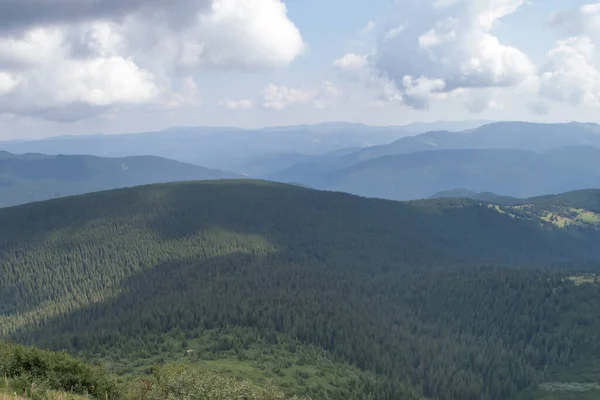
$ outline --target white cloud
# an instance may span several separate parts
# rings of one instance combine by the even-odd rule
[[[106,106],[146,103],[156,99],[161,91],[152,73],[138,66],[132,59],[118,55],[114,43],[100,38],[101,33],[111,35],[111,26],[106,23],[97,23],[90,27],[91,37],[90,44],[94,44],[94,51],[83,57],[72,57],[67,29],[54,28],[37,28],[20,38],[3,39],[9,51],[1,53],[0,64],[4,66],[5,75],[10,71],[19,71],[19,85],[13,87],[11,91],[0,98],[0,112],[5,112],[31,114],[34,109],[37,115],[48,115],[38,111],[46,108],[63,110],[65,105],[73,104],[80,110],[79,103],[97,107],[100,113]],[[87,107],[83,116],[90,116]]]
[[[359,30],[359,34],[364,36],[367,35],[372,32],[375,27],[376,27],[376,23],[373,21],[368,21],[366,25],[362,28]]]
[[[319,88],[309,90],[287,87],[289,86],[279,86],[272,84],[268,85],[264,90],[263,95],[263,108],[274,110],[282,110],[293,107],[311,105],[318,109],[324,109],[332,105],[336,99],[341,98],[344,94],[332,81],[324,81]]]
[[[253,108],[254,107],[254,103],[253,101],[248,99],[236,100],[235,100],[226,99],[219,102],[219,105],[230,110],[248,110]]]
[[[430,79],[426,77],[413,78],[412,76],[406,75],[402,81],[402,86],[404,90],[405,100],[406,103],[417,108],[427,108],[432,97],[433,96],[444,96],[445,82],[441,79]]]
[[[548,55],[550,62],[548,70],[541,75],[540,90],[541,95],[550,99],[577,105],[583,104],[594,105],[600,105],[600,72],[593,62],[594,45],[588,36],[577,36],[558,42],[557,47],[550,51]]]
[[[20,22],[15,20],[13,30],[0,31],[0,113],[24,114],[59,120],[75,120],[79,111],[81,118],[87,118],[110,108],[148,104],[169,109],[198,103],[196,83],[189,77],[200,68],[223,69],[254,69],[276,67],[288,64],[304,50],[305,45],[297,28],[287,17],[287,9],[282,0],[249,1],[245,0],[185,0],[169,4],[158,1],[131,1],[97,16],[77,1],[70,5],[79,16],[70,21],[50,7],[46,16],[29,9],[16,14],[28,17]],[[39,7],[50,6],[45,0]]]
[[[400,35],[406,28],[408,24],[401,24],[387,31],[384,35],[383,40],[385,41],[393,39]]]
[[[595,54],[597,43],[600,39],[600,3],[582,5],[578,10],[552,15],[551,24],[564,30],[572,36],[557,42],[555,47],[548,52],[548,61],[540,76],[539,92],[542,97],[551,100],[570,104],[574,106],[583,105],[600,106],[600,71],[596,65]]]
[[[475,89],[460,89],[454,92],[452,95],[461,101],[469,112],[473,114],[478,114],[490,109],[494,109],[498,110],[503,108],[503,104],[498,99],[500,89],[477,88]]]
[[[562,29],[570,35],[573,36],[583,35],[596,36],[600,35],[600,3],[591,3],[583,5],[577,9],[561,12],[553,13],[550,17],[550,25]]]
[[[0,70],[20,70],[27,69],[42,65],[50,61],[55,55],[55,51],[60,47],[64,37],[62,30],[58,29],[40,28],[36,28],[26,32],[20,37],[4,37],[0,36],[0,47],[2,50],[0,53]]]
[[[312,103],[316,108],[321,109],[325,109],[333,105],[335,101],[344,95],[343,91],[331,81],[325,81],[321,86],[320,90],[316,94],[314,99]]]
[[[302,105],[310,102],[314,97],[313,93],[301,89],[286,87],[288,86],[278,86],[270,83],[264,90],[263,94],[264,98],[263,107],[267,109],[282,110],[292,106]]]
[[[10,74],[6,73],[0,72],[0,96],[9,93],[15,89],[19,83],[19,80]]]
[[[376,100],[370,104],[402,103],[416,109],[430,109],[430,103],[444,101],[460,104],[471,113],[510,108],[515,99],[521,101],[521,107],[537,115],[546,115],[554,102],[568,103],[573,106],[600,106],[600,70],[596,50],[600,42],[600,3],[586,4],[570,12],[552,15],[551,23],[569,35],[556,43],[538,67],[521,50],[503,43],[494,33],[493,29],[501,19],[515,12],[524,4],[525,0],[439,0],[433,3],[414,0],[397,0],[398,13],[387,22],[388,30],[381,35],[376,52],[366,55],[348,53],[333,63],[345,78],[360,82],[370,90]]]
[[[353,53],[347,53],[342,57],[334,61],[334,66],[339,69],[343,71],[358,71],[365,68],[369,66],[369,62],[367,56]]]
[[[171,110],[193,106],[199,106],[202,104],[202,100],[200,96],[200,91],[194,78],[190,76],[186,76],[180,80],[179,89],[165,94],[161,100],[162,100],[157,106],[164,109]]]
[[[94,105],[104,106],[115,104],[143,103],[151,100],[158,95],[159,89],[155,84],[153,75],[149,72],[141,69],[131,60],[114,56],[106,58],[97,58],[85,60],[71,60],[62,64],[60,69],[53,71],[54,80],[52,89],[48,91],[48,96],[59,103],[79,102]]]
[[[322,90],[324,95],[328,97],[337,97],[342,95],[343,93],[340,88],[337,87],[333,82],[329,81],[325,81],[322,85]]]
[[[279,0],[248,1],[244,0],[215,0],[210,13],[200,15],[197,24],[183,35],[180,62],[183,67],[204,66],[218,68],[257,68],[287,65],[304,50],[305,46],[298,28],[287,18],[287,10],[285,4]]]
[[[502,44],[492,31],[498,20],[513,13],[524,4],[524,0],[482,0],[478,1],[446,0],[433,3],[416,0],[398,0],[397,13],[390,21],[388,34],[383,36],[374,57],[376,68],[381,75],[388,77],[397,85],[406,103],[416,107],[426,108],[430,100],[438,98],[440,92],[451,92],[457,89],[511,87],[520,84],[536,73],[536,68],[526,55],[516,48]]]

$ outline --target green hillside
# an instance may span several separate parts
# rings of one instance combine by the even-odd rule
[[[0,151],[0,207],[4,207],[60,197],[97,191],[155,183],[195,180],[242,178],[240,176],[227,172],[205,168],[158,157],[146,156],[111,158],[77,155],[58,155],[28,154],[18,155]]]
[[[181,364],[176,364],[161,368],[153,368],[151,377],[126,381],[118,378],[100,367],[88,365],[64,353],[55,353],[32,347],[27,347],[0,342],[0,374],[3,378],[0,382],[0,400],[22,400],[26,399],[67,400],[111,399],[116,400],[153,400],[176,399],[202,400],[209,399],[246,400],[250,399],[271,400],[301,400],[296,397],[290,398],[282,391],[269,382],[262,385],[255,385],[247,380],[237,379],[216,371],[192,369]]]
[[[600,232],[583,225],[558,226],[511,216],[479,202],[460,199],[444,199],[399,203],[257,181],[223,181],[152,185],[65,198],[0,210],[0,336],[57,350],[64,349],[80,357],[105,364],[111,371],[128,376],[147,373],[153,365],[183,362],[199,371],[218,369],[228,378],[248,379],[262,385],[270,378],[288,394],[309,395],[315,399],[515,399],[527,390],[543,390],[536,382],[577,382],[562,372],[587,365],[587,379],[600,371],[594,364],[599,359],[600,295],[594,279],[572,279],[583,273],[596,274],[600,258]]]

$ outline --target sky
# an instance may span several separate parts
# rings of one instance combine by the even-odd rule
[[[0,0],[0,140],[37,138],[58,135],[156,131],[173,126],[219,126],[256,127],[342,121],[381,125],[399,125],[417,121],[459,120],[598,121],[600,102],[600,3],[576,0],[170,0]]]

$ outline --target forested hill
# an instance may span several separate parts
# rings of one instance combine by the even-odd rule
[[[585,209],[596,212],[600,212],[600,190],[592,189],[575,191],[559,194],[528,198],[518,198],[500,195],[487,192],[479,193],[465,189],[455,189],[436,193],[431,197],[432,199],[453,198],[465,198],[500,205],[508,205],[533,204],[542,207],[548,207],[552,205]]]
[[[0,336],[55,349],[66,349],[80,356],[116,365],[130,360],[134,366],[164,362],[165,352],[183,350],[195,343],[198,356],[208,364],[224,354],[241,362],[255,356],[257,366],[264,366],[268,346],[282,346],[292,355],[298,343],[319,348],[338,362],[352,364],[370,375],[359,375],[340,384],[324,381],[305,390],[315,399],[402,399],[438,399],[495,400],[513,399],[548,373],[597,356],[600,313],[595,306],[600,298],[595,284],[575,284],[571,277],[594,272],[600,256],[600,234],[593,225],[576,224],[560,227],[551,220],[523,218],[487,204],[469,200],[444,199],[399,203],[257,181],[218,181],[152,185],[65,198],[0,210]],[[290,374],[305,383],[307,379],[289,359],[272,370],[262,370],[265,377]],[[202,345],[207,336],[218,342],[212,347]],[[306,365],[308,358],[302,356],[298,365]]]
[[[27,154],[18,155],[0,151],[0,207],[4,207],[76,194],[155,183],[194,180],[241,178],[240,176],[232,173],[202,167],[153,156],[143,156],[116,158],[99,157],[80,155],[59,155]]]

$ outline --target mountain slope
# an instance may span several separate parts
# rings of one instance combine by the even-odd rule
[[[90,156],[76,156],[31,154],[17,155],[0,151],[0,208],[18,204],[83,193],[145,184],[175,181],[239,178],[236,174],[214,170],[161,158],[149,156],[118,158],[105,158]]]
[[[480,193],[465,189],[452,189],[438,192],[431,196],[432,199],[449,198],[464,198],[482,201],[498,205],[510,205],[523,203],[526,200],[513,197],[499,195],[489,192],[484,192]]]
[[[497,205],[508,205],[531,204],[543,207],[561,206],[587,210],[600,213],[600,191],[591,189],[575,191],[556,195],[549,195],[524,199],[522,198],[509,197],[487,192],[479,193],[464,189],[456,189],[436,193],[431,197],[435,199],[448,198],[464,198],[483,201]]]
[[[0,373],[3,379],[0,383],[0,399],[5,400],[43,399],[50,400],[88,400],[92,398],[99,400],[161,400],[169,398],[245,400],[250,398],[264,400],[287,400],[284,393],[269,383],[258,388],[248,381],[226,376],[225,374],[207,370],[197,371],[179,365],[153,370],[153,376],[149,379],[140,379],[130,382],[124,382],[100,368],[88,365],[63,353],[55,353],[32,347],[27,347],[0,342]],[[296,397],[289,400],[301,400]]]
[[[173,127],[163,131],[118,135],[67,136],[37,140],[0,142],[0,149],[16,153],[73,154],[87,154],[99,156],[119,157],[135,155],[153,155],[190,163],[247,174],[251,176],[265,176],[293,165],[292,161],[301,162],[309,159],[313,156],[344,149],[387,144],[409,134],[420,133],[435,129],[457,130],[476,127],[482,125],[484,121],[442,122],[415,124],[404,126],[370,126],[353,123],[325,123],[313,125],[284,126],[259,129],[244,129],[213,127]]]
[[[314,159],[297,160],[297,164],[282,168],[279,172],[266,175],[268,179],[285,182],[299,182],[309,184],[323,178],[326,174],[364,162],[382,157],[397,156],[425,152],[456,150],[488,150],[495,149],[546,152],[567,147],[579,148],[586,147],[600,149],[600,126],[593,124],[570,123],[566,124],[543,124],[520,122],[498,122],[461,132],[433,131],[402,138],[392,143],[388,144],[364,148],[348,154],[333,154]],[[556,190],[562,192],[576,189],[569,187],[561,187]],[[423,196],[430,196],[435,192],[423,193]],[[476,188],[466,187],[471,191]],[[457,188],[451,187],[444,190]]]
[[[377,376],[377,384],[350,379],[345,388],[311,391],[315,399],[362,399],[367,394],[378,399],[417,399],[422,394],[432,399],[511,399],[541,376],[541,371],[567,366],[598,354],[599,311],[593,305],[600,297],[594,286],[576,285],[566,277],[580,270],[589,271],[600,257],[600,231],[574,225],[559,229],[555,225],[510,217],[484,204],[466,200],[434,200],[399,203],[305,189],[295,186],[249,181],[224,181],[154,185],[71,197],[0,210],[0,300],[0,336],[57,349],[65,349],[91,359],[116,360],[140,366],[174,346],[181,351],[208,333],[219,345],[201,351],[209,364],[220,351],[244,361],[256,346],[283,343],[292,354],[294,340],[316,347]],[[219,329],[229,329],[230,335],[218,337]],[[557,270],[530,269],[555,265]]]
[[[464,149],[514,149],[534,151],[538,152],[551,150],[563,147],[569,147],[588,146],[600,148],[600,126],[596,124],[569,123],[546,124],[522,122],[497,122],[484,125],[480,127],[460,132],[434,131],[400,139],[388,145],[378,146],[361,150],[355,154],[355,160],[361,161],[389,155],[396,155],[424,151]]]
[[[505,196],[523,198],[582,189],[600,187],[600,149],[589,147],[564,148],[542,153],[519,150],[496,149],[490,150],[459,150],[433,151],[393,156],[382,157],[356,164],[349,167],[323,173],[317,173],[303,180],[298,176],[293,177],[295,182],[317,188],[347,192],[364,196],[400,200],[427,198],[438,192],[462,188],[477,192],[501,193]]]
[[[152,155],[195,164],[246,174],[261,174],[265,172],[281,169],[287,166],[285,159],[283,165],[272,160],[268,163],[257,164],[256,160],[260,160],[282,154],[298,153],[298,157],[321,154],[349,147],[362,147],[388,143],[410,133],[399,127],[371,127],[359,124],[330,124],[328,125],[279,127],[266,129],[244,129],[208,127],[171,128],[163,131],[116,135],[69,136],[27,141],[0,142],[0,149],[16,153],[75,154],[87,154],[105,157],[120,157],[136,155]]]

